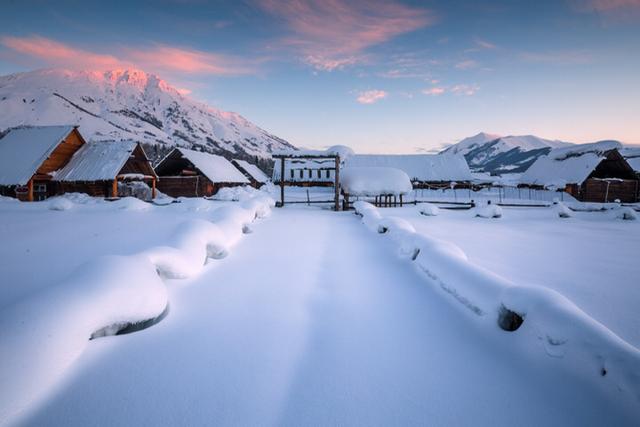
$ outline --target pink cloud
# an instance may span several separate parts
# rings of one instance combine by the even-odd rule
[[[444,94],[446,91],[446,89],[442,87],[431,87],[433,88],[424,89],[422,92],[423,94],[431,96],[438,96]]]
[[[479,89],[480,88],[476,85],[459,84],[452,87],[451,87],[450,91],[455,94],[458,95],[473,96]]]
[[[359,93],[357,98],[357,102],[364,104],[373,104],[387,97],[388,93],[382,90],[370,90]]]
[[[152,72],[171,74],[199,74],[230,75],[247,74],[253,72],[252,67],[238,59],[213,53],[164,45],[156,45],[149,48],[116,48],[118,55],[97,53],[40,36],[18,37],[5,36],[0,38],[0,44],[18,53],[35,59],[48,66],[58,66],[67,68],[104,70],[117,68],[136,67]]]
[[[474,68],[476,68],[478,65],[477,61],[473,60],[465,60],[460,62],[455,65],[455,68],[463,70]]]
[[[431,13],[426,10],[407,6],[399,3],[377,0],[368,1],[364,0],[326,0],[322,1],[302,0],[260,0],[259,4],[268,12],[283,20],[292,35],[287,37],[281,42],[283,46],[295,48],[301,55],[303,60],[317,69],[329,71],[342,68],[362,61],[367,48],[387,41],[398,35],[409,32],[433,23],[434,19]]]
[[[476,38],[475,41],[474,39],[476,45],[484,49],[496,49],[496,45],[489,42],[488,41]]]

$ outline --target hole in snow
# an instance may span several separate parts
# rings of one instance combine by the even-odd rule
[[[508,309],[503,305],[502,305],[499,312],[498,320],[498,324],[500,328],[506,331],[512,332],[517,330],[522,324],[524,319],[521,315]]]
[[[132,333],[146,329],[160,322],[168,315],[169,309],[168,303],[163,311],[159,316],[138,322],[131,323],[131,322],[118,323],[104,327],[96,331],[90,336],[90,340],[106,336],[121,335]]]
[[[388,228],[384,226],[379,226],[378,229],[378,233],[383,234],[387,232],[388,230]]]
[[[420,253],[420,249],[415,249],[413,253],[411,258],[413,262],[414,261],[415,261]]]

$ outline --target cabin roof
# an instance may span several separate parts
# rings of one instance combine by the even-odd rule
[[[548,154],[537,159],[522,176],[520,180],[521,184],[563,187],[569,184],[582,184],[611,151],[620,149],[623,145],[614,141],[603,141],[589,144],[579,144],[552,150]]]
[[[470,181],[473,179],[470,170],[466,161],[462,155],[440,154],[433,155],[423,154],[391,155],[382,155],[366,154],[364,155],[354,155],[348,158],[345,163],[345,167],[389,167],[399,169],[403,171],[409,176],[412,181],[431,182]]]
[[[108,142],[89,142],[85,144],[74,154],[69,163],[56,173],[54,177],[54,181],[64,181],[68,182],[79,181],[92,181],[111,180],[115,179],[133,153],[138,144],[134,141],[110,141]]]
[[[182,148],[176,148],[158,164],[157,169],[166,160],[177,151],[205,176],[214,183],[243,183],[250,184],[249,180],[229,161],[225,158],[221,156]]]
[[[636,173],[640,173],[640,147],[636,146],[630,147],[625,147],[620,150],[620,152],[625,159],[634,170]]]
[[[413,188],[409,177],[403,170],[395,168],[374,166],[360,167],[351,166],[345,168],[340,177],[340,183],[345,193],[355,196],[401,195],[409,193]]]
[[[0,140],[0,185],[26,185],[44,162],[60,144],[73,130],[75,126],[45,126],[18,128],[12,130]]]
[[[233,162],[237,163],[237,165],[250,175],[253,179],[259,183],[264,183],[268,181],[268,176],[260,169],[255,165],[243,160],[238,159],[234,159]]]

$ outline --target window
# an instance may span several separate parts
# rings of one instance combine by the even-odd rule
[[[326,173],[326,178],[329,179],[330,179],[331,175],[330,170],[327,170]]]
[[[317,172],[317,178],[320,179],[321,179],[321,170],[318,169]]]
[[[293,181],[294,177],[294,169],[290,169],[290,177]]]
[[[47,185],[45,184],[35,184],[34,187],[34,192],[46,192],[47,190]]]
[[[303,179],[304,177],[303,173],[305,172],[301,169],[299,171],[299,175],[300,179]]]
[[[308,176],[310,180],[312,177],[312,170],[308,170]]]

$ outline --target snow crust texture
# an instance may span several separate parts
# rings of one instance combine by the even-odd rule
[[[550,357],[565,360],[570,369],[576,370],[580,375],[595,375],[613,383],[613,387],[622,393],[630,393],[633,399],[640,400],[640,351],[622,339],[606,327],[589,316],[561,294],[548,288],[515,284],[469,261],[464,252],[454,244],[417,233],[410,224],[401,218],[383,217],[377,208],[367,202],[359,201],[353,204],[357,214],[361,216],[364,224],[373,231],[386,234],[398,249],[401,256],[413,261],[417,269],[426,275],[428,282],[438,287],[471,312],[479,322],[492,322],[496,327],[516,333],[528,334],[540,342],[539,348]],[[505,328],[505,313],[509,313],[522,320],[512,328]]]
[[[14,422],[35,402],[47,396],[85,349],[90,338],[112,334],[166,314],[169,302],[168,293],[163,279],[185,279],[199,274],[209,258],[217,259],[225,256],[249,229],[249,224],[256,219],[268,216],[275,202],[269,197],[255,195],[235,205],[222,207],[210,213],[210,220],[189,220],[179,225],[165,246],[154,247],[129,256],[102,256],[85,263],[59,284],[7,307],[0,312],[0,347],[3,351],[0,371],[0,424]],[[127,198],[114,203],[116,209],[139,210],[141,206],[152,206],[133,198]],[[66,210],[74,208],[74,202],[64,198],[56,198],[49,203],[49,209]]]

